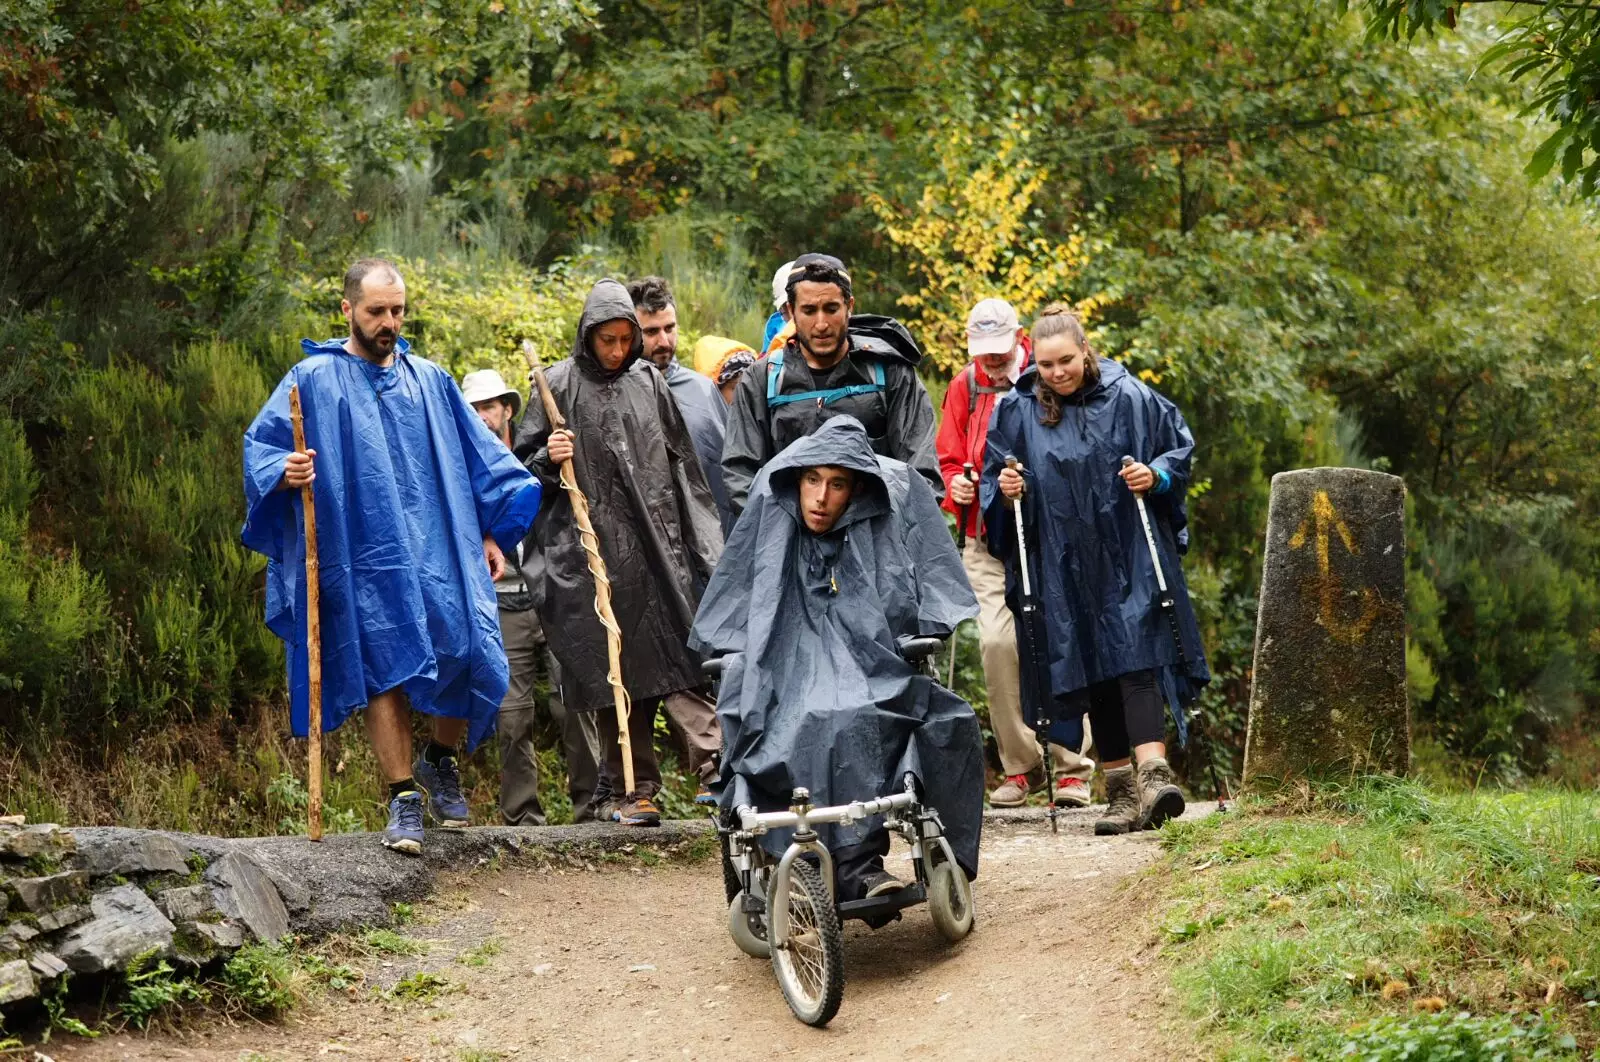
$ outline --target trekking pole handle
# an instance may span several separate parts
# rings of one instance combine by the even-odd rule
[[[1023,514],[1022,500],[1020,496],[1013,501],[1018,560],[1018,567],[1023,597],[1028,598],[1032,596],[1031,579],[1028,562],[1026,537]],[[1006,459],[1007,467],[1021,474],[1023,467],[1020,461],[1013,455]]]
[[[1157,549],[1152,527],[1143,495],[1139,492],[1133,492],[1134,497],[1141,521],[1144,535],[1154,569],[1159,590],[1163,598],[1163,607],[1167,605],[1167,584]],[[1134,464],[1136,460],[1131,456],[1124,455],[1121,460],[1121,465],[1125,469]]]

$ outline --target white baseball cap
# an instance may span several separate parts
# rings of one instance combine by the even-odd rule
[[[508,400],[512,407],[513,417],[520,412],[522,400],[519,392],[507,386],[501,374],[495,369],[485,369],[466,374],[462,379],[461,388],[463,396],[469,405],[497,398]]]
[[[777,310],[782,308],[787,302],[787,281],[794,264],[792,260],[781,265],[774,275],[772,281],[773,309]]]
[[[1012,305],[1004,299],[991,297],[977,303],[969,314],[967,322],[968,350],[971,356],[1000,354],[1009,353],[1012,349],[1021,326],[1016,311]]]

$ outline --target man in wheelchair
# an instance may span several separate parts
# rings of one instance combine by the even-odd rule
[[[970,880],[976,874],[985,778],[980,727],[971,706],[906,659],[901,648],[916,638],[947,638],[961,620],[977,615],[977,603],[933,492],[924,479],[900,461],[877,456],[861,423],[840,415],[777,454],[759,474],[701,602],[690,640],[695,651],[724,662],[717,711],[724,738],[720,806],[726,817],[743,805],[764,812],[788,808],[795,787],[807,788],[816,807],[873,799],[899,791],[907,771],[917,779],[925,802],[937,810],[957,861]],[[837,899],[841,902],[884,895],[905,885],[883,867],[890,840],[879,816],[858,822],[823,826],[820,839],[833,856]],[[788,846],[791,830],[775,830],[761,840],[775,858]]]

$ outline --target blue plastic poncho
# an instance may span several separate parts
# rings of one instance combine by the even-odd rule
[[[248,510],[241,541],[268,558],[266,621],[287,646],[292,730],[299,737],[308,733],[305,550],[299,490],[277,490],[293,443],[288,390],[298,384],[308,448],[316,451],[314,488],[320,569],[323,730],[333,730],[377,694],[400,686],[417,711],[468,720],[468,749],[491,733],[509,675],[482,538],[489,533],[509,555],[526,532],[539,508],[540,486],[467,405],[451,375],[397,343],[395,360],[386,370],[344,350],[342,339],[302,343],[306,357],[283,378],[244,436],[244,480]]]
[[[1184,499],[1195,441],[1176,406],[1114,362],[1101,358],[1099,383],[1061,401],[1062,419],[1052,428],[1040,423],[1037,369],[1029,368],[997,405],[988,434],[981,493],[989,550],[1007,564],[1007,598],[1014,611],[1019,607],[1013,510],[998,489],[998,476],[1010,455],[1024,464],[1026,488],[1024,513],[1031,572],[1047,626],[1051,691],[1057,699],[1090,685],[1136,671],[1158,669],[1169,702],[1189,703],[1210,678],[1180,564],[1180,543],[1187,521]],[[1188,666],[1187,674],[1176,675],[1177,652],[1160,608],[1158,586],[1133,495],[1119,476],[1122,455],[1129,455],[1167,477],[1167,490],[1145,496],[1164,573],[1173,592]],[[1181,740],[1186,734],[1181,712],[1173,711]]]
[[[966,702],[901,657],[896,640],[921,635],[948,636],[960,622],[978,614],[977,601],[927,480],[900,461],[877,456],[860,421],[840,415],[782,450],[756,477],[745,509],[703,596],[691,636],[691,646],[707,655],[727,657],[717,708],[724,741],[724,809],[750,804],[763,811],[789,807],[793,787],[806,786],[818,806],[873,798],[897,791],[904,772],[916,774],[931,805],[937,808],[958,862],[970,876],[976,874],[985,776],[979,720]],[[833,530],[816,536],[801,521],[796,483],[801,469],[822,465],[849,468],[857,474],[857,488]],[[863,844],[882,824],[876,816],[864,822],[819,828],[829,848]],[[762,840],[775,855],[783,852],[791,832],[775,831]]]

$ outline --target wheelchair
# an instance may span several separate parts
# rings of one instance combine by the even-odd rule
[[[898,792],[828,807],[815,807],[806,788],[794,788],[788,810],[762,813],[747,805],[717,815],[716,826],[721,844],[728,931],[741,952],[770,961],[784,999],[797,1019],[814,1027],[824,1027],[839,1011],[845,982],[842,922],[859,918],[878,928],[900,918],[902,910],[926,902],[936,931],[949,943],[960,941],[973,930],[974,910],[971,884],[956,861],[936,810],[923,802],[913,775],[906,773]],[[878,897],[841,902],[834,896],[834,861],[813,827],[825,824],[848,824],[883,814],[885,829],[908,842],[916,879],[904,888]],[[924,663],[942,644],[938,638],[901,639],[900,652],[909,662]],[[793,839],[781,856],[774,859],[759,839],[776,829],[793,829]],[[705,661],[706,674],[720,678],[722,659]]]

